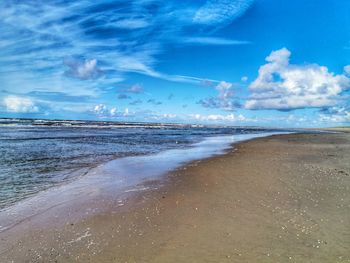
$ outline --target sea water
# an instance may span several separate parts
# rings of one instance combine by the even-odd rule
[[[210,127],[195,125],[181,125],[107,122],[75,121],[61,121],[10,119],[0,119],[0,210],[47,189],[60,185],[90,174],[92,169],[103,166],[101,172],[115,176],[128,184],[137,182],[165,172],[189,161],[209,157],[213,155],[222,153],[229,147],[232,142],[285,131],[273,129],[238,127]],[[133,168],[137,162],[143,164],[142,173],[138,172],[136,177]],[[156,171],[153,166],[154,162],[158,163]]]

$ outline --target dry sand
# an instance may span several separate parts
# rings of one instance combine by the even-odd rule
[[[163,262],[298,262],[350,262],[350,134],[295,134],[275,136],[249,141],[237,145],[232,151],[225,155],[193,163],[170,174],[157,190],[148,190],[129,198],[124,206],[104,204],[105,200],[97,201],[104,209],[100,213],[80,219],[70,218],[69,214],[62,214],[57,221],[47,223],[49,217],[44,213],[23,222],[9,231],[0,233],[0,262]],[[149,186],[159,186],[161,182],[148,182]]]

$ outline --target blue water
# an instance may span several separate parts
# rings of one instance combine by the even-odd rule
[[[154,124],[138,124],[103,122],[26,120],[10,119],[1,119],[0,127],[0,209],[7,207],[23,199],[27,198],[51,187],[57,186],[83,176],[96,166],[124,157],[137,156],[148,156],[158,154],[158,156],[166,156],[168,160],[176,157],[166,155],[167,150],[198,149],[196,159],[210,157],[199,147],[203,141],[208,142],[208,138],[212,138],[211,149],[213,153],[222,151],[227,145],[227,140],[224,148],[217,138],[243,134],[250,135],[282,131],[269,129],[238,127],[207,127],[172,125]],[[192,159],[186,156],[186,151],[181,151],[181,162]],[[145,169],[143,177],[147,177],[147,169]],[[149,169],[148,173],[152,173]]]

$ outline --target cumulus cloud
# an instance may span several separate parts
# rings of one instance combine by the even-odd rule
[[[215,88],[219,94],[215,97],[211,97],[204,99],[200,100],[198,103],[204,107],[207,108],[220,108],[226,110],[233,110],[238,107],[240,107],[240,104],[236,101],[234,101],[233,96],[234,98],[233,84],[228,82],[222,81],[218,83],[218,84]]]
[[[181,119],[178,115],[170,113],[162,113],[157,111],[149,110],[143,110],[131,112],[127,107],[124,111],[119,113],[118,116],[123,117],[128,117],[135,121],[143,121],[147,120],[148,121],[165,122],[179,120]]]
[[[331,108],[322,110],[320,115],[319,116],[319,120],[322,122],[331,122],[346,123],[350,122],[350,108],[344,107],[333,107]]]
[[[129,116],[130,114],[129,109],[127,108],[124,109],[124,114],[122,115],[126,116]]]
[[[12,96],[8,96],[3,99],[3,104],[5,107],[6,111],[11,112],[19,113],[23,113],[38,112],[39,110],[38,106],[36,106],[34,102],[29,98],[24,97]]]
[[[250,84],[249,88],[252,94],[245,104],[246,109],[270,109],[287,110],[311,107],[327,107],[335,105],[338,101],[342,92],[347,91],[350,87],[350,79],[344,74],[337,75],[329,71],[327,67],[315,64],[301,65],[290,64],[289,60],[292,53],[288,49],[284,48],[273,52],[265,59],[268,63],[260,67],[258,77]]]
[[[133,117],[134,115],[134,114],[130,112],[128,108],[125,108],[123,112],[123,110],[118,110],[118,108],[116,107],[108,107],[107,105],[103,104],[98,104],[93,107],[92,112],[100,118],[111,118],[111,119],[119,117]]]
[[[82,61],[76,60],[65,60],[64,63],[70,68],[64,73],[68,76],[73,77],[84,80],[97,78],[102,72],[102,70],[97,67],[97,61],[96,59],[93,59],[89,60]]]
[[[228,111],[232,111],[237,108],[241,107],[240,103],[236,101],[226,100],[220,100],[219,98],[215,97],[211,97],[209,98],[203,99],[197,102],[201,105],[201,106],[205,108],[218,109],[222,109]]]
[[[237,115],[233,114],[224,115],[218,114],[205,115],[197,114],[193,114],[195,115],[190,115],[190,119],[191,118],[198,121],[205,121],[205,122],[209,121],[218,122],[216,121],[225,122],[245,121],[248,119],[241,114]]]
[[[216,89],[219,93],[218,98],[222,100],[224,100],[233,97],[233,89],[232,91],[233,84],[228,82],[222,81],[216,86]]]
[[[113,107],[112,110],[111,108],[109,112],[112,117],[117,115],[118,112],[116,107]]]
[[[107,113],[105,112],[108,112],[107,106],[104,104],[97,104],[99,105],[95,105],[93,109],[93,112],[98,115],[103,115]]]
[[[344,69],[345,75],[346,73],[349,77],[350,75],[350,65],[348,65],[344,67]]]

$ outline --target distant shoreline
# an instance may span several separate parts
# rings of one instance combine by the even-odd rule
[[[54,126],[66,123],[76,125],[77,128],[79,125],[84,123],[97,126],[100,125],[112,126],[125,125],[129,125],[134,127],[141,126],[154,126],[175,127],[204,128],[202,127],[215,128],[221,127],[228,128],[236,128],[259,129],[265,129],[288,130],[300,130],[298,131],[307,130],[311,130],[328,129],[326,128],[307,128],[283,127],[283,128],[271,126],[258,126],[230,125],[209,124],[197,123],[178,123],[156,122],[145,122],[127,121],[129,122],[122,121],[100,120],[67,119],[48,119],[26,118],[18,118],[0,117],[0,125],[2,121],[9,122],[15,122],[13,123],[24,121],[24,122],[33,123],[36,125]]]
[[[322,128],[319,130],[326,131],[331,131],[342,132],[349,133],[350,131],[350,127],[331,127],[329,128]]]

